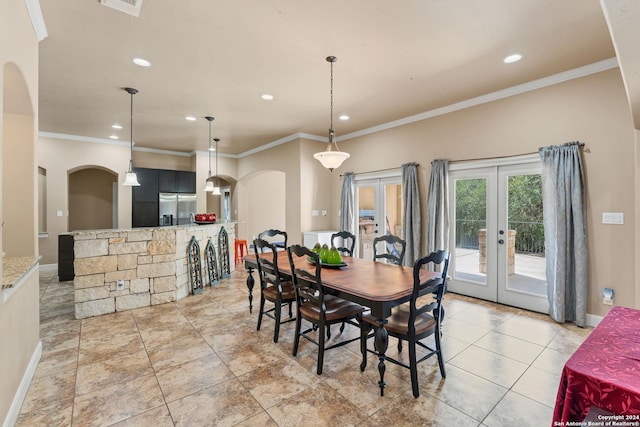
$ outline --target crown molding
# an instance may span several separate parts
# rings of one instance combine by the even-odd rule
[[[48,34],[41,9],[39,0],[25,0],[25,4],[31,19],[32,24],[36,35],[39,42],[43,40],[48,36]]]
[[[246,157],[257,153],[297,139],[303,138],[322,142],[326,142],[328,138],[306,133],[301,132],[293,134],[250,150],[248,150],[237,155],[239,159],[240,158]]]
[[[574,69],[559,73],[546,77],[487,94],[411,116],[393,121],[358,131],[343,135],[340,140],[342,141],[389,129],[447,114],[457,111],[529,92],[564,82],[609,70],[618,67],[617,59],[615,57]]]
[[[109,139],[92,137],[69,134],[58,133],[52,132],[43,131],[39,131],[38,134],[39,137],[43,137],[57,139],[62,139],[80,142],[85,142],[105,144],[119,146],[130,146],[129,142],[120,141]],[[139,147],[134,147],[134,150],[139,150]]]

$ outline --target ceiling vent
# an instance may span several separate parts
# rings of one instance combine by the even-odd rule
[[[133,16],[138,17],[141,9],[142,0],[100,0],[101,4],[111,8],[125,13]]]

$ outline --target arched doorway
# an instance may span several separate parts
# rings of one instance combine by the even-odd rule
[[[117,174],[104,168],[94,167],[87,167],[68,172],[68,195],[69,211],[68,228],[71,232],[75,230],[106,229],[117,228]]]

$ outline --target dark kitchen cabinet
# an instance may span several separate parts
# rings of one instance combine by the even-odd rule
[[[182,193],[196,193],[196,176],[195,172],[181,171],[176,171],[177,179],[177,192]]]
[[[158,170],[158,192],[163,193],[172,193],[177,192],[177,171],[169,170]]]
[[[140,186],[132,187],[132,202],[158,202],[158,170],[154,169],[136,168],[135,170]]]
[[[160,205],[159,202],[159,193],[196,193],[196,176],[195,172],[143,168],[134,168],[141,186],[133,187],[132,192],[132,227],[156,227],[160,225],[159,214]]]
[[[157,199],[155,202],[134,202],[132,205],[132,227],[157,227],[159,224],[159,203]]]
[[[132,227],[149,227],[158,226],[158,211],[159,207],[158,194],[158,169],[134,168],[141,186],[132,187]]]
[[[68,281],[73,280],[75,276],[74,271],[74,237],[70,234],[60,234],[58,237],[58,271],[59,281]]]

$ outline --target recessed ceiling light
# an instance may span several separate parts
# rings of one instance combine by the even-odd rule
[[[503,59],[503,62],[509,64],[509,63],[513,63],[519,61],[522,57],[522,55],[520,54],[513,54],[508,56]]]
[[[120,138],[116,135],[110,135],[109,138],[112,139],[116,140]]]
[[[151,63],[149,61],[142,58],[134,58],[132,61],[137,65],[141,66],[142,67],[147,67],[151,66]]]
[[[274,98],[274,96],[270,94],[265,94],[261,95],[261,97],[263,100],[273,100]]]
[[[339,119],[343,121],[349,120],[351,118],[348,115],[344,114],[339,116]]]
[[[185,119],[189,121],[196,121],[196,117],[190,116],[186,116]]]
[[[114,124],[113,126],[112,124],[112,128],[117,129],[122,129],[122,126],[118,124]]]

